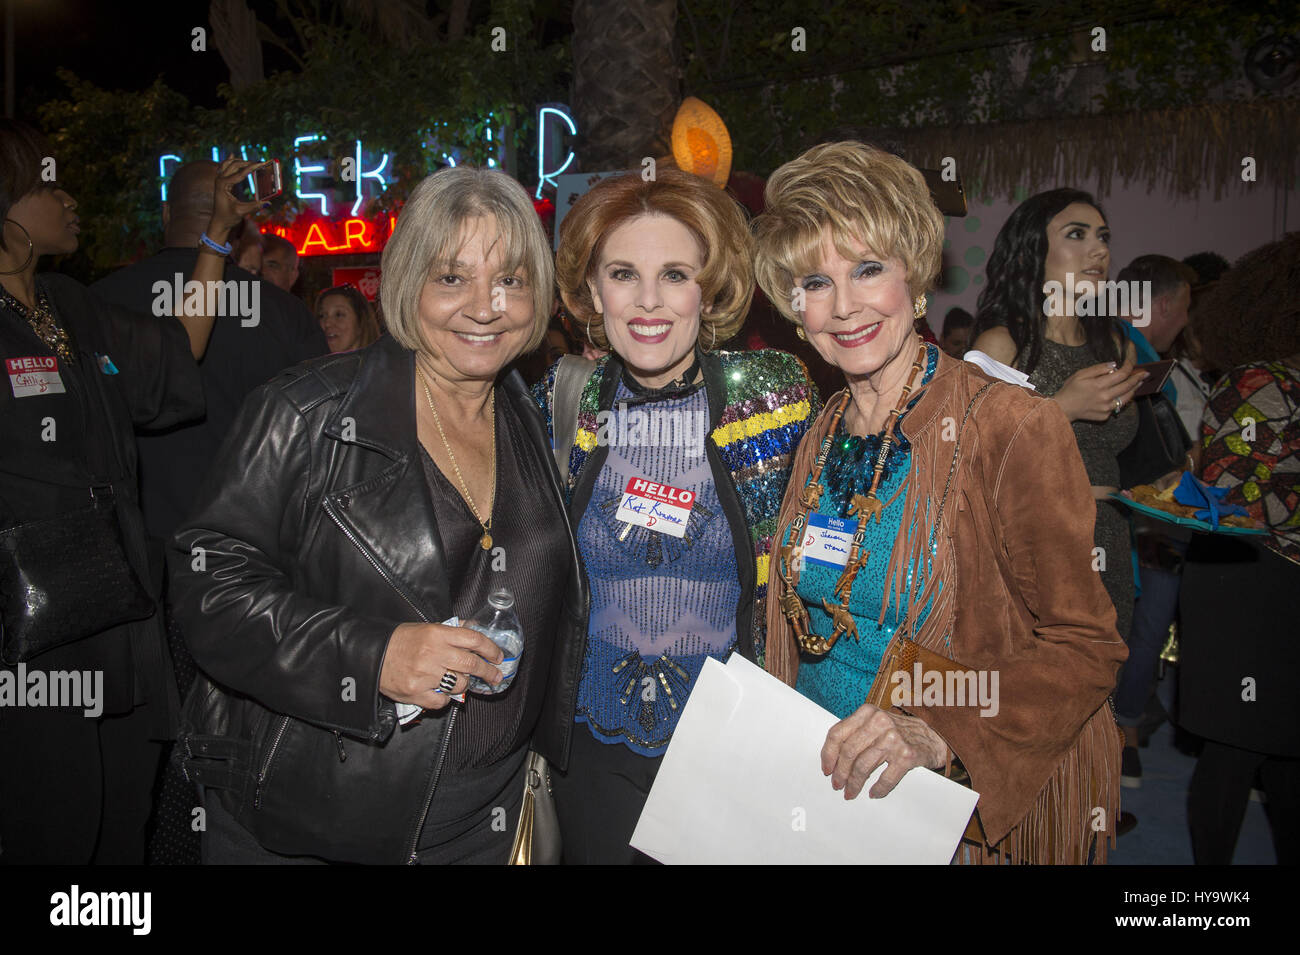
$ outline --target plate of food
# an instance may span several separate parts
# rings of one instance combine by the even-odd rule
[[[1149,484],[1142,484],[1129,490],[1110,494],[1111,498],[1139,512],[1160,520],[1206,532],[1241,535],[1262,535],[1270,533],[1265,526],[1248,515],[1228,514],[1220,516],[1218,528],[1214,528],[1208,521],[1196,518],[1197,507],[1180,503],[1174,496],[1179,484],[1174,484],[1162,491]]]

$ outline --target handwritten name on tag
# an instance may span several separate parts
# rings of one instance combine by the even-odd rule
[[[684,537],[695,497],[694,492],[664,484],[659,484],[632,477],[628,482],[616,515],[616,519],[636,526],[640,526],[679,538]]]
[[[809,516],[803,539],[802,552],[805,561],[834,569],[842,569],[847,563],[858,521],[854,520],[837,518],[815,513]]]
[[[19,398],[48,394],[58,394],[66,391],[58,371],[57,360],[53,355],[5,359],[5,363],[14,397]]]

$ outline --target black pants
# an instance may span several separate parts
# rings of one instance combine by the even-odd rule
[[[601,865],[654,864],[653,860],[628,845],[663,758],[641,757],[622,744],[608,744],[597,741],[584,723],[574,726],[568,772],[564,774],[552,771],[552,780],[563,845],[564,864],[596,864]]]
[[[1195,864],[1224,865],[1231,864],[1251,788],[1257,772],[1267,800],[1267,812],[1278,862],[1287,865],[1300,864],[1300,759],[1272,756],[1243,749],[1206,739],[1189,787],[1188,810]]]
[[[144,705],[125,715],[87,718],[80,709],[0,707],[0,864],[143,864],[152,793],[162,753],[163,743],[147,739],[149,711]]]

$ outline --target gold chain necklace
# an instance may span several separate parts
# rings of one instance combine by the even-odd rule
[[[493,541],[490,531],[492,518],[491,511],[494,504],[496,469],[495,391],[494,386],[490,393],[489,415],[492,423],[492,451],[490,467],[492,494],[489,504],[489,518],[484,521],[469,491],[468,486],[458,465],[434,404],[428,383],[417,363],[416,371],[420,379],[430,409],[441,438],[461,487],[463,495],[476,519],[484,530],[479,542],[482,549],[486,551],[491,549]]]
[[[853,494],[847,513],[858,515],[858,523],[845,567],[831,593],[842,598],[840,605],[834,605],[823,599],[822,604],[835,626],[829,639],[809,633],[810,618],[797,589],[799,575],[797,555],[810,512],[818,509],[822,492],[821,476],[840,421],[852,395],[847,390],[833,413],[829,429],[819,449],[809,480],[800,497],[800,509],[787,526],[786,543],[780,549],[780,575],[782,583],[780,606],[802,651],[819,656],[829,653],[841,634],[848,633],[858,640],[856,624],[848,608],[855,578],[870,556],[862,547],[868,521],[872,516],[879,522],[883,506],[876,494],[894,439],[894,427],[904,408],[917,378],[927,358],[927,345],[921,341],[907,382],[896,405],[888,416],[881,438],[881,446],[876,458],[870,486],[866,495]]]

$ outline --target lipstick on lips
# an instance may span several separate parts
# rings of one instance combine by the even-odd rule
[[[663,342],[668,336],[672,327],[672,321],[660,319],[644,319],[638,318],[629,322],[627,328],[629,334],[636,343],[651,345]]]
[[[868,344],[878,336],[883,325],[883,321],[879,322],[863,324],[849,331],[833,333],[833,337],[840,346],[846,348],[854,348]]]

